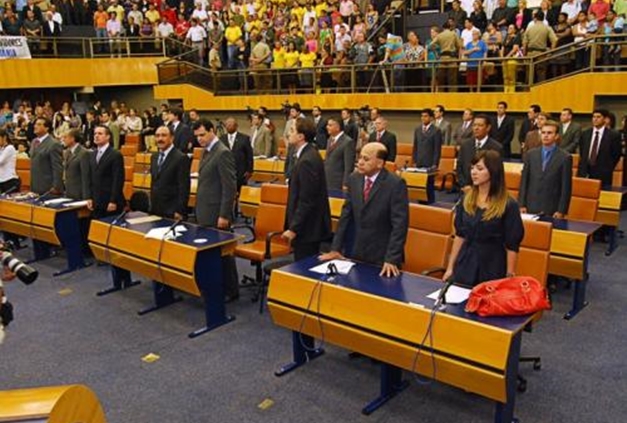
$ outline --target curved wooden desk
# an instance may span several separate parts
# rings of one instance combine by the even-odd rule
[[[101,405],[94,392],[84,385],[60,386],[13,390],[0,392],[0,422],[11,422],[44,421],[50,423],[105,423],[106,419]]]

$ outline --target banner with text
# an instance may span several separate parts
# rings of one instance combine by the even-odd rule
[[[31,57],[30,50],[27,42],[27,38],[23,36],[0,36],[0,59],[30,59]]]

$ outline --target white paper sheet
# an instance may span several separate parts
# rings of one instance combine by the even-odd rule
[[[467,300],[472,290],[453,285],[448,290],[445,296],[445,302],[448,304],[458,304],[463,302]],[[441,290],[437,290],[426,297],[436,301],[440,294]]]
[[[414,167],[409,167],[403,170],[406,172],[417,173],[428,173],[429,169],[425,167],[418,168]]]
[[[64,204],[64,206],[69,207],[86,207],[88,202],[87,200],[83,200],[79,201],[76,201]]]
[[[524,220],[531,220],[535,221],[539,219],[539,216],[535,214],[523,213],[521,213],[521,218]]]
[[[49,205],[54,205],[63,203],[67,202],[71,202],[73,200],[70,198],[54,198],[56,199],[52,199],[44,201],[44,205],[48,206]]]
[[[128,218],[126,219],[126,223],[130,225],[145,223],[149,223],[154,221],[158,221],[162,219],[160,216],[152,215],[145,215],[141,216],[132,218]]]
[[[177,225],[172,231],[170,227],[165,227],[155,228],[151,229],[148,233],[145,234],[145,238],[151,238],[161,240],[166,239],[164,240],[169,240],[174,239],[180,235],[188,229],[181,225]]]
[[[348,274],[352,268],[356,264],[352,262],[345,260],[336,260],[338,259],[325,262],[310,269],[310,271],[322,274],[328,274],[328,268],[330,264],[334,264],[339,274],[344,275]]]

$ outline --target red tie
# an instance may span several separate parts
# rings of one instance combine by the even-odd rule
[[[598,153],[599,145],[599,132],[597,129],[595,132],[593,141],[592,146],[590,151],[589,162],[590,165],[595,166],[597,162]]]
[[[380,142],[381,140],[382,134],[381,132],[377,132],[377,142]]]
[[[372,188],[373,183],[371,179],[367,177],[365,181],[364,190],[363,192],[364,202],[367,202],[369,198],[370,193]]]

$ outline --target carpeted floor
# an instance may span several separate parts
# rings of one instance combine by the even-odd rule
[[[257,306],[248,300],[253,293],[243,289],[241,299],[227,308],[238,317],[233,323],[190,341],[186,333],[201,326],[203,311],[200,299],[186,296],[184,301],[154,313],[140,317],[136,311],[152,303],[151,283],[145,282],[127,291],[97,298],[95,292],[110,285],[108,267],[92,267],[54,279],[51,274],[66,264],[64,258],[58,257],[35,264],[41,273],[39,280],[29,287],[15,281],[6,288],[15,307],[16,317],[0,350],[0,389],[76,383],[83,383],[94,389],[104,406],[108,421],[112,423],[297,422],[489,422],[493,420],[493,403],[471,394],[439,384],[420,385],[412,380],[410,388],[369,417],[361,416],[361,407],[378,393],[378,368],[367,359],[349,359],[345,350],[327,346],[326,356],[283,378],[274,377],[273,371],[291,358],[290,332],[273,325],[268,314],[258,315]],[[570,308],[572,292],[562,287],[554,296],[554,311],[547,313],[532,333],[523,335],[523,353],[542,355],[543,369],[538,372],[523,364],[522,374],[528,378],[528,392],[518,395],[516,413],[522,423],[569,422],[621,422],[627,417],[627,367],[624,362],[627,349],[627,301],[625,240],[611,257],[604,257],[605,244],[595,244],[592,248],[588,297],[590,305],[572,321],[564,321],[561,315]],[[140,359],[148,353],[159,354],[160,360],[146,364]],[[240,271],[253,276],[253,268],[243,261],[238,263]],[[26,248],[17,254],[25,260],[32,251]]]

